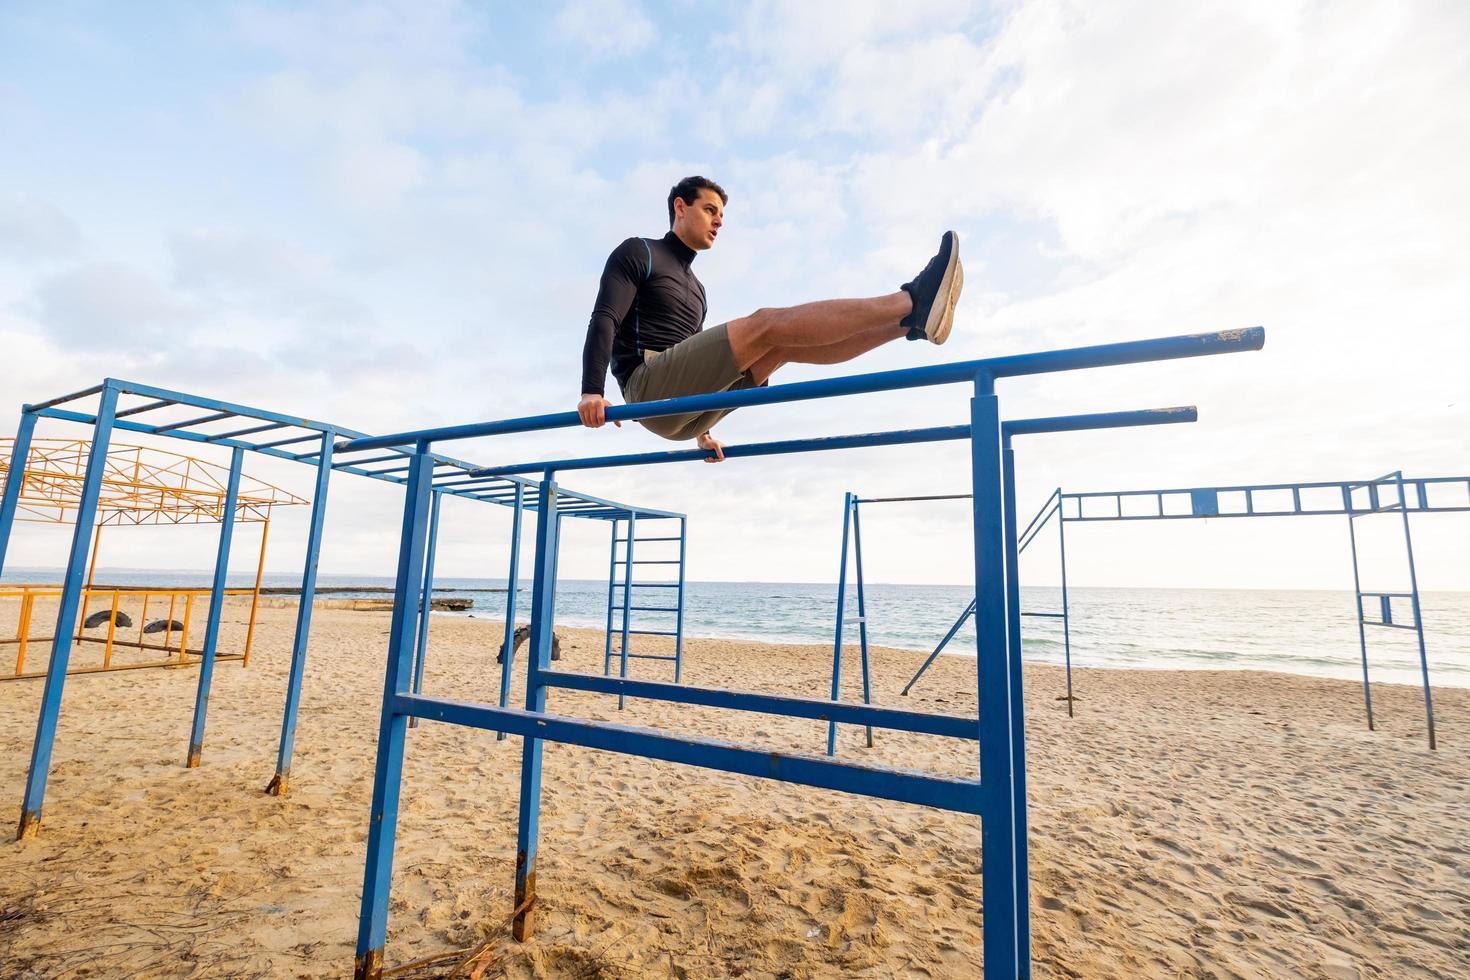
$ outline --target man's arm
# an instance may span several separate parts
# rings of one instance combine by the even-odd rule
[[[714,438],[710,429],[697,437],[697,446],[701,449],[715,454],[706,458],[705,462],[721,462],[725,460],[724,452],[725,444]]]
[[[632,307],[638,287],[648,272],[648,253],[641,239],[633,238],[625,241],[609,256],[603,272],[584,344],[581,394],[578,409],[583,425],[600,428],[605,422],[605,410],[611,404],[604,396],[606,376],[616,331]]]

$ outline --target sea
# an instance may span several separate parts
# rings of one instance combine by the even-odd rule
[[[1109,588],[1075,587],[1068,589],[1072,666],[1138,669],[1252,669],[1356,680],[1363,674],[1352,592],[1324,591]],[[686,584],[685,635],[787,643],[833,644],[837,596],[835,583],[690,582]],[[966,608],[974,591],[954,585],[866,584],[864,595],[870,644],[927,652],[932,650]],[[1434,686],[1470,687],[1470,592],[1426,592],[1420,597],[1430,678]],[[1415,631],[1370,626],[1366,628],[1370,677],[1376,682],[1421,683],[1419,650]],[[563,580],[558,583],[556,618],[560,624],[601,629],[607,624],[607,581]],[[437,614],[504,619],[505,579],[440,578],[435,581],[435,597],[463,597],[473,602],[469,611]],[[1066,659],[1061,620],[1027,615],[1023,621],[1023,658],[1058,665]],[[208,572],[115,571],[97,570],[97,584],[208,586]],[[1022,609],[1029,614],[1061,612],[1060,589],[1022,586]],[[318,589],[327,596],[332,588],[391,587],[391,578],[321,574]],[[943,655],[975,657],[975,629],[971,619],[947,646]],[[629,621],[634,629],[672,630],[672,613],[636,612]],[[5,572],[5,581],[59,581],[60,571],[17,568]],[[642,606],[672,606],[672,589],[650,589],[659,597],[638,597]],[[266,586],[299,586],[299,574],[266,574]],[[529,587],[523,582],[518,594],[518,621],[526,621],[530,600]],[[857,643],[858,626],[850,620],[843,641]],[[849,585],[848,616],[856,617],[856,599]],[[230,587],[249,586],[248,577],[231,577]],[[1408,622],[1406,605],[1394,614]]]

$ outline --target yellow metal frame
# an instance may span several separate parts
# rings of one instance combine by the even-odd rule
[[[102,527],[220,523],[223,518],[230,469],[200,459],[143,446],[113,444],[107,454],[88,571],[75,637],[78,643],[104,643],[102,664],[68,668],[70,674],[193,664],[186,646],[197,597],[210,595],[210,588],[94,588]],[[33,439],[16,510],[16,520],[66,525],[74,523],[91,441],[72,439]],[[225,590],[224,596],[252,596],[244,652],[216,655],[216,661],[237,660],[248,666],[254,638],[272,508],[305,504],[305,499],[242,473],[234,520],[263,525],[254,588]],[[0,681],[45,676],[45,671],[24,671],[28,644],[54,639],[29,636],[36,598],[61,597],[61,585],[19,584],[0,587],[0,599],[20,598],[21,610],[14,639],[0,639],[0,645],[17,645],[14,673],[0,673]],[[144,599],[136,641],[116,637],[116,615],[124,597]],[[165,597],[170,603],[163,645],[143,642],[149,602]],[[93,595],[111,603],[107,640],[83,635]],[[141,663],[112,664],[115,647],[166,652],[166,659]],[[0,439],[0,485],[10,470],[14,439]],[[170,645],[179,599],[185,604],[177,651]]]

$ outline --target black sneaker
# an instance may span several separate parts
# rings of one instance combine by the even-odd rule
[[[954,309],[963,285],[963,271],[959,256],[959,240],[956,231],[946,231],[942,237],[939,251],[913,280],[900,287],[911,295],[913,310],[899,324],[909,328],[907,339],[912,340],[926,339],[936,344],[944,344],[952,328]]]

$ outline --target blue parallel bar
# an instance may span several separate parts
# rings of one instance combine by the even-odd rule
[[[550,671],[554,621],[560,518],[557,512],[557,485],[551,473],[540,484],[537,505],[538,514],[527,680],[526,712],[534,717],[545,717],[547,688],[541,679],[542,672]],[[542,788],[542,764],[545,732],[540,724],[529,729],[505,727],[500,729],[523,734],[515,876],[513,936],[517,941],[526,941],[532,932],[536,897],[536,868],[539,845],[539,823]]]
[[[261,432],[271,431],[286,427],[288,423],[280,422],[270,422],[263,424],[242,429],[206,436],[206,440],[213,441],[224,439],[233,439],[241,436],[257,434]]]
[[[427,649],[432,597],[432,591],[440,513],[443,493],[431,492],[432,502],[423,583],[419,602],[418,627],[412,685],[413,694],[421,693]],[[410,719],[409,726],[416,727],[417,719]]]
[[[744,407],[969,382],[982,373],[992,379],[1261,349],[1266,338],[1263,327],[1126,342],[905,369],[615,406],[607,410],[607,421],[626,421]],[[374,437],[355,438],[338,447],[341,452],[395,447],[418,442],[431,442],[580,426],[580,417],[573,411],[524,418],[441,427]]]
[[[723,450],[727,459],[882,446],[962,440],[968,437],[968,430],[964,425],[791,440],[728,446]],[[484,468],[471,471],[478,476],[495,476],[537,472],[550,467],[559,471],[695,461],[701,461],[710,457],[707,451],[696,449],[558,460]]]
[[[1008,434],[1002,439],[1004,511],[1007,531],[1005,535],[1007,628],[1011,698],[1011,735],[1015,855],[1014,860],[1017,950],[1021,979],[1028,980],[1031,975],[1029,897],[1028,817],[1027,813],[1022,651],[1015,475],[1015,456]]]
[[[399,709],[397,697],[407,692],[412,665],[415,599],[421,585],[432,473],[429,459],[421,452],[415,455],[407,486],[387,662],[369,829],[359,932],[354,972],[358,980],[381,976],[407,721]]]
[[[330,430],[322,434],[322,450],[318,467],[308,529],[300,599],[293,643],[276,771],[265,792],[270,795],[281,796],[288,793],[296,727],[307,652],[330,477],[332,472],[333,446],[336,434]]]
[[[1198,421],[1198,410],[1194,405],[1163,408],[1061,416],[1006,421],[1002,425],[1003,436],[1027,435],[1168,424],[1192,423]]]
[[[177,429],[188,428],[207,423],[235,417],[235,413],[230,411],[222,411],[192,419],[155,426],[154,432],[161,435]]]
[[[76,514],[73,538],[64,580],[52,650],[42,697],[17,834],[17,841],[33,837],[39,832],[43,802],[80,598],[111,434],[118,393],[110,384],[102,385],[91,447]]]
[[[992,378],[977,374],[971,406],[972,497],[976,593],[977,670],[981,783],[982,895],[985,918],[982,941],[986,972],[1013,978],[1022,974],[1022,949],[1029,950],[1029,938],[1019,936],[1018,899],[1015,863],[1018,833],[1015,821],[1012,733],[1012,692],[1008,659],[1005,565],[1006,546],[1002,491],[1000,416]],[[1024,828],[1019,828],[1020,840],[1024,847]]]
[[[26,411],[35,412],[50,408],[67,402],[85,398],[103,392],[105,388],[112,387],[110,380],[102,384],[26,406]],[[113,410],[115,415],[115,401]]]
[[[839,702],[840,694],[847,574],[850,533],[854,495],[847,491],[844,495],[844,507],[841,555],[837,593],[837,620],[834,643],[831,695],[831,702]],[[833,756],[835,751],[837,724],[835,719],[829,722],[827,744],[827,756]]]
[[[975,781],[920,773],[907,770],[752,748],[714,739],[691,736],[672,736],[658,731],[605,722],[586,721],[534,711],[522,711],[424,696],[404,695],[394,699],[395,710],[446,723],[488,730],[503,728],[530,741],[548,740],[710,769],[968,813],[978,812],[982,786]]]
[[[1055,618],[1059,619],[1064,618],[1064,614],[1060,612],[1050,612],[1026,611],[1019,614],[1022,616],[1044,618]]]
[[[0,574],[4,569],[6,555],[20,496],[24,483],[24,475],[28,462],[30,447],[37,416],[28,410],[23,410],[13,445],[4,493],[0,498]]]
[[[1420,599],[1408,512],[1405,495],[1402,472],[1394,474],[1397,482],[1400,503],[1406,506],[1400,506],[1411,589],[1411,601],[1421,666],[1426,715],[1428,745],[1431,750],[1437,749],[1437,743],[1425,639],[1421,614]]]
[[[507,598],[499,702],[499,707],[508,707],[515,641],[514,640],[521,538],[523,523],[525,485],[517,483],[515,491],[509,563],[507,579]],[[497,741],[505,740],[507,732],[497,731]]]
[[[189,768],[197,768],[200,763],[212,677],[216,654],[235,519],[244,450],[237,447],[232,450],[230,466],[225,497],[205,635],[202,652],[191,733],[185,765]]]
[[[1071,655],[1070,650],[1070,623],[1065,530],[1066,522],[1061,488],[1057,489],[1058,532],[1059,540],[1059,560],[1061,589],[1066,687],[1066,693],[1069,718],[1074,717],[1074,702]]]
[[[1358,556],[1356,546],[1355,523],[1352,513],[1348,488],[1344,485],[1343,492],[1345,502],[1348,506],[1348,522],[1355,594],[1355,619],[1358,623],[1366,718],[1369,731],[1375,730],[1366,646],[1366,632],[1363,620],[1362,602],[1363,594],[1361,589]]]
[[[609,582],[605,633],[604,674],[611,674],[613,623],[614,608],[617,585],[616,577],[617,571],[616,549],[620,539],[618,537],[619,520],[615,519],[610,522],[611,528],[611,539],[609,563]]]
[[[848,702],[771,695],[758,692],[693,686],[560,671],[543,672],[543,680],[548,686],[606,694],[624,694],[635,698],[819,720],[831,720],[892,730],[974,741],[978,737],[975,718],[926,713]]]

